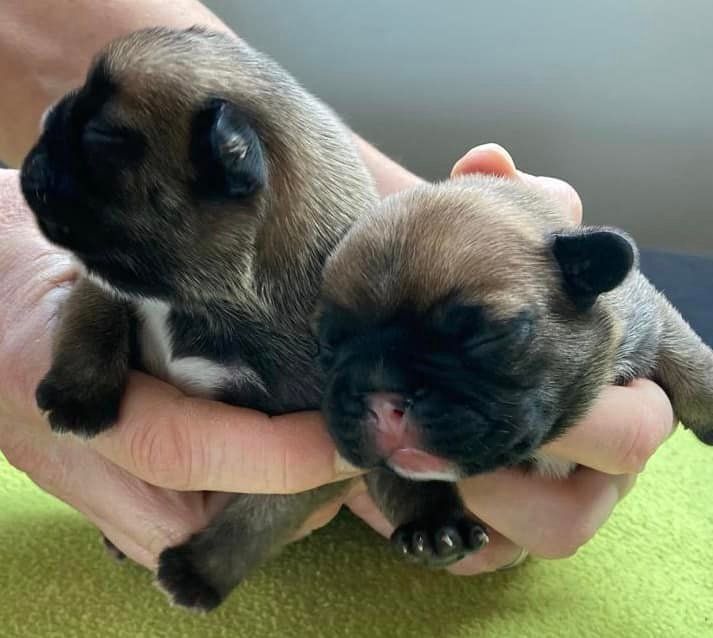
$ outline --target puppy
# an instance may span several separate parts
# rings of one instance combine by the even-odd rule
[[[21,174],[22,191],[47,239],[75,254],[83,272],[63,309],[50,369],[36,391],[38,404],[47,414],[53,431],[92,437],[115,424],[131,366],[148,371],[194,396],[208,397],[274,414],[320,407],[322,378],[310,325],[324,261],[354,219],[377,201],[374,187],[345,126],[326,106],[305,91],[278,64],[229,36],[194,28],[183,31],[151,28],[114,41],[95,58],[84,85],[63,98],[47,113],[39,141],[25,159]],[[296,495],[238,495],[207,529],[159,556],[158,581],[176,604],[206,610],[215,607],[247,573],[281,548],[311,512],[346,488],[343,483]]]
[[[396,195],[356,222],[326,263],[318,322],[321,356],[327,378],[323,405],[329,428],[341,454],[356,466],[375,469],[367,478],[373,496],[397,527],[394,540],[404,554],[429,565],[466,540],[452,537],[443,548],[443,530],[463,520],[463,507],[450,481],[504,467],[528,465],[548,474],[565,477],[573,467],[563,460],[545,456],[538,449],[582,418],[606,383],[625,384],[638,376],[656,380],[667,392],[678,418],[705,443],[713,445],[713,353],[637,269],[637,248],[627,235],[615,229],[572,226],[558,203],[512,180],[473,176]],[[424,501],[424,488],[432,495]]]

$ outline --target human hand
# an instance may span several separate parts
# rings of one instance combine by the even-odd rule
[[[506,469],[464,480],[458,485],[466,506],[489,527],[490,542],[486,547],[452,566],[449,571],[460,574],[473,574],[515,566],[529,553],[546,558],[560,558],[572,555],[593,536],[605,522],[616,505],[632,487],[637,473],[643,470],[647,460],[672,431],[674,424],[672,408],[663,390],[650,381],[638,380],[626,387],[607,387],[586,417],[561,438],[544,447],[549,455],[581,465],[567,480],[555,480],[513,469]],[[552,178],[532,176],[518,171],[508,153],[497,145],[485,145],[473,149],[456,163],[451,173],[453,177],[473,173],[494,174],[528,183],[534,188],[544,189],[562,202],[574,222],[580,223],[582,215],[582,206],[578,194],[566,183]],[[394,530],[376,508],[363,487],[354,491],[347,501],[349,508],[386,537]]]

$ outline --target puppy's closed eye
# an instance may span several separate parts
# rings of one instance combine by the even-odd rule
[[[436,320],[438,330],[467,353],[480,357],[504,348],[512,350],[524,345],[532,335],[534,322],[534,317],[527,311],[523,311],[514,318],[507,320],[496,320],[488,317],[487,313],[482,307],[464,304],[459,304],[448,307]]]
[[[487,330],[482,333],[476,334],[466,341],[465,346],[470,352],[484,355],[495,350],[507,349],[512,352],[522,348],[529,342],[534,332],[534,317],[524,310],[520,315],[491,330]]]
[[[81,137],[82,148],[87,159],[91,162],[96,162],[100,165],[112,164],[116,165],[140,160],[143,154],[145,146],[143,135],[137,131],[125,127],[115,126],[99,121],[90,121],[83,130]]]

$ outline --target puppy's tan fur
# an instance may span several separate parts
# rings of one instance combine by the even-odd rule
[[[559,216],[555,204],[544,206],[537,194],[501,180],[479,180],[477,190],[469,179],[443,186],[418,189],[386,199],[379,208],[362,218],[340,244],[338,251],[329,259],[323,286],[323,296],[339,305],[351,308],[365,315],[385,316],[398,307],[408,304],[420,310],[427,309],[456,290],[462,291],[463,299],[484,302],[504,315],[513,314],[528,302],[534,302],[554,287],[556,274],[549,266],[549,260],[544,247],[544,237],[547,226],[566,226],[565,215]],[[542,270],[550,270],[549,277],[543,280]],[[533,207],[541,210],[541,214],[532,214]]]

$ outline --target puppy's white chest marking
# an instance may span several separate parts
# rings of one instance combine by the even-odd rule
[[[535,463],[536,470],[540,474],[551,478],[562,479],[570,475],[575,468],[577,464],[555,457],[538,452],[533,455],[532,459]]]
[[[170,383],[189,395],[206,398],[213,398],[217,392],[231,380],[235,378],[238,371],[201,357],[191,357],[173,358],[170,331],[168,320],[170,306],[164,302],[152,300],[142,300],[137,306],[141,321],[140,332],[140,343],[144,365],[154,375]]]

